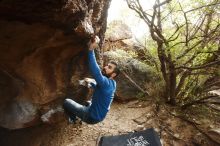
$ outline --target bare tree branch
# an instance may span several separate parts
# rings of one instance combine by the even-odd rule
[[[189,30],[189,25],[186,13],[184,11],[180,2],[179,1],[179,5],[181,9],[181,10],[183,13],[185,21],[186,30],[185,33],[186,31],[185,38],[186,46],[188,46]]]
[[[217,60],[215,61],[201,65],[201,66],[190,67],[182,66],[175,68],[178,69],[186,69],[193,70],[202,69],[213,66],[214,65],[220,64],[220,60]]]
[[[170,0],[166,0],[163,2],[159,3],[155,5],[154,6],[155,9],[164,5],[172,1]]]
[[[196,36],[196,35],[199,31],[200,29],[201,31],[202,26],[204,23],[206,19],[206,14],[203,18],[202,16],[205,14],[202,14],[198,20],[196,21],[201,23],[197,25],[195,24],[193,28],[192,27],[192,32],[190,37],[189,40],[190,40]],[[201,18],[202,20],[203,21],[200,20]],[[201,21],[202,22],[200,22],[200,21]]]
[[[220,3],[220,2],[215,2],[217,3],[214,3],[206,5],[201,6],[190,10],[186,11],[186,13],[189,13],[193,11],[207,7],[209,7],[215,5],[219,5]]]
[[[183,53],[176,57],[177,60],[183,57],[188,53],[194,48],[201,44],[203,41],[204,40],[200,40],[198,41],[191,47],[185,50]],[[206,41],[209,41],[213,39],[214,38],[216,37],[214,36],[213,36],[217,31],[219,29],[220,25],[219,23],[213,30],[209,32],[206,36],[209,36],[209,39],[208,37]]]
[[[185,66],[190,63],[197,58],[199,54],[204,54],[208,53],[209,54],[214,54],[218,52],[216,51],[196,51],[198,52],[194,52],[194,54],[186,61],[184,62],[186,63],[182,63],[183,65],[181,66]],[[208,48],[206,49],[209,50],[212,48],[210,47]]]
[[[170,12],[165,16],[161,18],[161,22],[162,21],[168,17],[168,16],[172,14],[175,8],[174,6],[171,10],[170,8]]]
[[[167,41],[168,43],[172,41],[174,41],[179,37],[180,33],[178,33],[178,34],[174,39],[173,36],[186,24],[179,26],[176,22],[176,27],[177,27],[174,33],[169,37]],[[172,38],[173,38],[173,39],[172,40]]]

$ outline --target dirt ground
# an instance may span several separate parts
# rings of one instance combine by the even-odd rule
[[[142,130],[152,127],[157,131],[159,136],[161,137],[161,141],[164,146],[175,145],[175,146],[196,145],[193,141],[193,139],[198,132],[191,126],[186,123],[184,123],[178,119],[170,117],[165,114],[161,114],[159,119],[154,115],[153,110],[155,106],[149,102],[143,102],[134,101],[127,103],[120,103],[114,102],[109,113],[104,121],[98,124],[94,125],[87,125],[86,123],[82,123],[82,125],[78,125],[70,124],[66,121],[61,122],[57,124],[51,125],[42,125],[30,128],[20,130],[10,131],[4,129],[0,129],[0,145],[3,146],[96,146],[101,136],[108,135],[113,135],[125,133]],[[200,145],[206,145],[205,143]]]

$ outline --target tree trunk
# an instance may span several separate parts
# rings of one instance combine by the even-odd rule
[[[169,99],[169,103],[172,105],[176,105],[176,73],[174,65],[171,61],[169,64],[169,78],[170,86],[169,90],[170,88],[169,93],[170,91],[169,95],[170,95]]]
[[[157,49],[158,53],[158,57],[160,61],[160,69],[162,73],[163,78],[165,83],[165,93],[164,97],[167,103],[169,100],[170,94],[169,90],[170,92],[169,86],[170,88],[169,83],[169,82],[166,70],[166,65],[165,60],[166,62],[165,58],[165,54],[163,50],[163,44],[160,42],[156,43],[158,44],[158,48]]]

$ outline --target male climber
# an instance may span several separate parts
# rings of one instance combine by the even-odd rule
[[[88,59],[89,69],[92,76],[96,82],[96,84],[92,83],[91,84],[92,88],[94,89],[91,102],[88,106],[80,105],[82,104],[77,103],[71,99],[65,99],[63,106],[64,109],[68,116],[70,121],[74,122],[76,121],[76,117],[78,117],[83,121],[89,124],[95,124],[102,121],[106,116],[110,108],[110,106],[113,100],[115,89],[116,91],[116,81],[114,80],[118,75],[120,72],[118,68],[117,63],[113,61],[110,61],[107,66],[105,66],[101,71],[98,65],[96,60],[94,51],[98,46],[99,40],[98,36],[96,36],[90,40],[88,44]]]

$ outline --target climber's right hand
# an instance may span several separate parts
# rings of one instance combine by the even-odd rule
[[[100,40],[98,36],[95,36],[91,38],[88,44],[88,46],[89,50],[93,50],[97,48],[98,48],[98,43],[99,45]]]

